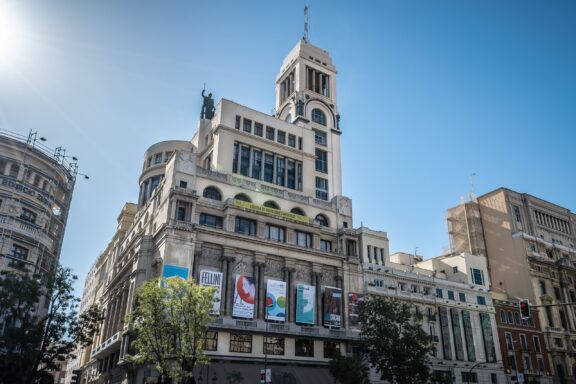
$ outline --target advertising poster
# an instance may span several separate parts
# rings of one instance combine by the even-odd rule
[[[360,329],[359,318],[358,304],[364,299],[364,295],[360,293],[348,293],[348,304],[349,324],[350,328],[356,329]]]
[[[285,321],[286,319],[286,283],[282,281],[271,280],[267,280],[266,295],[266,320]]]
[[[163,267],[163,272],[162,277],[166,279],[177,277],[185,281],[188,279],[188,275],[189,269],[185,267],[176,266],[172,265],[166,265],[166,263]]]
[[[341,327],[341,322],[342,294],[342,290],[337,288],[331,287],[323,287],[323,325],[327,327]]]
[[[234,296],[232,316],[237,318],[252,319],[254,318],[254,312],[255,296],[256,290],[253,278],[251,277],[241,275],[237,275],[235,282]]]
[[[202,270],[200,272],[199,284],[205,286],[215,287],[216,289],[213,296],[213,306],[211,310],[210,309],[210,314],[219,315],[220,311],[221,294],[223,273],[219,272]]]
[[[302,284],[297,284],[297,293],[296,318],[296,322],[302,324],[314,324],[315,309],[315,287],[310,285]]]

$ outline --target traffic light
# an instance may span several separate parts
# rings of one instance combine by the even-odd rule
[[[530,310],[529,301],[527,300],[520,300],[519,305],[521,317],[522,319],[526,319],[530,318]]]
[[[81,375],[82,371],[80,370],[74,370],[72,371],[71,380],[71,384],[78,384],[80,383]]]

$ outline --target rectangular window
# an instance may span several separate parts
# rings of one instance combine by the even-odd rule
[[[536,353],[541,353],[541,349],[540,340],[539,336],[535,336],[533,337],[534,345]]]
[[[439,298],[443,298],[443,293],[442,289],[438,288],[436,288],[436,297]]]
[[[248,119],[244,118],[243,123],[243,131],[246,132],[251,133],[252,129],[252,121]]]
[[[22,208],[20,219],[27,221],[31,223],[35,223],[36,222],[37,214],[34,212],[26,208]]]
[[[262,152],[260,151],[255,150],[253,151],[252,166],[252,178],[259,179],[261,179],[262,163]]]
[[[241,217],[236,217],[235,224],[235,232],[243,234],[252,236],[256,236],[257,230],[257,224],[255,220],[253,220]]]
[[[246,146],[242,145],[244,146],[241,146],[240,161],[240,174],[246,176],[248,176],[250,161],[250,148]]]
[[[234,143],[233,158],[233,173],[237,173],[238,171],[239,150],[239,143]]]
[[[483,271],[479,269],[473,268],[471,268],[472,282],[477,285],[484,285],[484,280]]]
[[[527,351],[528,350],[528,346],[526,336],[524,334],[520,334],[520,345],[523,351]]]
[[[182,179],[179,183],[179,187],[185,189],[187,188],[187,183],[186,181],[182,181]]]
[[[28,253],[28,249],[15,244],[13,244],[12,247],[11,253],[12,257],[21,260],[27,260]]]
[[[302,150],[303,146],[303,141],[302,137],[298,137],[298,149],[301,150]]]
[[[235,123],[235,127],[236,129],[240,129],[241,117],[237,115],[236,114]]]
[[[282,186],[286,185],[285,184],[285,159],[277,156],[276,161],[276,184]]]
[[[449,290],[448,292],[447,290],[448,295],[448,299],[453,300],[455,300],[455,297],[454,292]]]
[[[207,351],[215,351],[217,350],[218,338],[218,334],[219,333],[211,331],[206,332],[204,350]]]
[[[476,383],[478,382],[477,373],[478,372],[461,372],[462,382],[465,383]]]
[[[537,358],[538,368],[540,372],[544,372],[545,368],[544,366],[544,362],[542,358],[540,357]]]
[[[20,167],[19,166],[15,164],[11,164],[11,166],[9,172],[9,176],[13,178],[17,178],[18,176]]]
[[[280,242],[285,242],[285,228],[268,224],[266,224],[265,233],[265,238],[269,240],[272,240]]]
[[[316,171],[326,173],[328,172],[327,153],[328,152],[316,148],[315,152],[316,156],[316,159],[315,163],[316,167]]]
[[[521,223],[521,219],[520,208],[517,206],[513,206],[514,216],[517,223]]]
[[[513,342],[512,335],[510,332],[505,332],[505,336],[506,344],[508,351],[512,351],[514,350],[513,346]]]
[[[277,139],[278,143],[283,144],[287,143],[286,142],[286,133],[284,131],[278,130],[277,135]]]
[[[331,252],[332,250],[332,245],[331,241],[321,239],[320,242],[320,248],[322,251]]]
[[[332,358],[330,359],[336,358],[341,356],[341,346],[340,342],[338,342],[324,341],[324,358]]]
[[[221,217],[204,213],[200,213],[199,224],[201,225],[216,228],[222,228],[223,221]]]
[[[477,303],[481,305],[486,305],[486,298],[483,296],[477,296]]]
[[[177,208],[176,217],[177,221],[186,221],[186,207],[182,206],[178,206]]]
[[[312,248],[312,236],[310,233],[298,231],[295,231],[296,241],[296,245],[310,248],[311,246]]]
[[[323,200],[328,200],[328,180],[323,178],[317,177],[316,178],[316,198]]]
[[[264,181],[272,183],[273,182],[274,168],[274,155],[267,153],[265,153],[264,158]]]
[[[466,300],[465,294],[461,292],[459,294],[459,301],[461,302],[465,302]]]
[[[261,137],[263,136],[263,125],[260,123],[255,122],[254,125],[254,134]]]
[[[264,347],[263,349],[265,354],[272,355],[284,355],[285,347],[285,339],[282,337],[264,337]]]
[[[266,139],[274,141],[275,139],[275,129],[271,127],[266,127]]]
[[[303,187],[302,188],[302,184],[303,172],[302,163],[298,162],[296,164],[296,190],[297,190],[301,191]]]
[[[295,162],[291,160],[287,160],[287,187],[293,189],[295,189],[296,185],[296,169]]]
[[[296,339],[295,342],[295,356],[304,357],[313,357],[314,355],[314,342],[313,340],[305,339]]]
[[[156,155],[155,153],[154,160],[154,164],[160,164],[162,161],[162,153],[157,153]]]
[[[325,132],[318,131],[314,131],[315,133],[315,143],[319,145],[327,146],[327,136]]]
[[[247,334],[243,334],[231,333],[230,336],[230,352],[248,353],[252,353],[252,335]]]
[[[291,147],[295,148],[296,146],[296,137],[295,135],[289,134],[288,137],[288,145]]]

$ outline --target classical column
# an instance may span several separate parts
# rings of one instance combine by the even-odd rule
[[[320,283],[321,281],[321,273],[319,272],[312,272],[312,281],[316,291],[315,293],[316,295],[316,323],[319,327],[323,324],[322,320],[321,289]]]
[[[234,253],[234,249],[230,248],[225,248],[224,253],[222,257],[222,269],[224,278],[223,281],[223,286],[222,290],[224,294],[223,296],[221,310],[222,312],[222,306],[224,309],[224,316],[231,316],[232,300],[233,290],[232,290],[234,283],[231,281],[232,277],[232,269],[231,271],[232,262],[235,261]]]
[[[284,270],[284,279],[287,285],[287,290],[286,311],[287,317],[286,315],[287,322],[295,322],[296,295],[294,283],[294,276],[295,268],[285,267]]]
[[[257,313],[256,318],[261,319],[265,319],[265,311],[266,307],[265,302],[265,263],[261,262],[255,262],[255,277],[257,285],[257,292],[256,299],[255,303],[257,304]]]
[[[345,308],[345,300],[347,300],[347,297],[345,297],[343,282],[343,277],[339,275],[337,276],[336,277],[336,284],[337,288],[341,289],[341,303],[340,312],[342,317],[341,318],[341,328],[346,328],[347,324],[347,318]]]

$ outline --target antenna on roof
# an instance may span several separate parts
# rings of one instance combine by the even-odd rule
[[[303,38],[304,42],[308,43],[309,41],[309,9],[308,5],[305,5],[304,8],[304,29]]]

